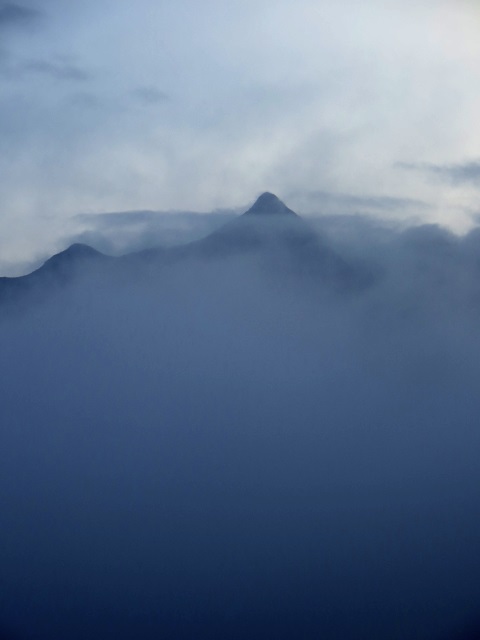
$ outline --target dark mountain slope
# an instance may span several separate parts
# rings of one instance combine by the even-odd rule
[[[264,192],[245,213],[203,239],[184,245],[167,249],[152,249],[116,258],[107,256],[84,244],[75,244],[48,259],[39,269],[25,276],[14,278],[0,278],[0,301],[10,300],[14,301],[26,294],[32,294],[38,297],[66,285],[79,276],[89,272],[97,279],[114,274],[126,279],[144,276],[155,277],[158,271],[166,266],[201,260],[209,263],[241,258],[252,259],[256,265],[265,268],[281,277],[290,276],[307,278],[334,289],[353,290],[364,287],[372,282],[371,273],[362,265],[351,264],[331,249],[328,245],[307,223],[273,194]]]
[[[103,272],[103,267],[115,260],[84,244],[74,244],[63,251],[49,258],[43,265],[33,272],[24,276],[16,277],[0,277],[0,302],[16,302],[20,299],[32,295],[37,298],[50,294],[55,289],[66,285],[88,269],[98,272]]]
[[[277,246],[285,248],[294,244],[310,242],[314,240],[315,234],[306,222],[289,208],[274,195],[270,193],[264,193],[256,201],[251,208],[242,215],[214,232],[204,239],[195,244],[208,253],[223,253],[247,251]]]
[[[302,218],[289,208],[273,194],[267,192],[261,195],[249,210],[206,238],[196,243],[195,250],[200,253],[209,257],[218,257],[242,254],[260,257],[263,263],[280,273],[307,277],[330,287],[341,290],[362,288],[372,282],[373,276],[363,265],[350,263],[334,251],[320,235]]]
[[[334,289],[353,290],[367,286],[372,282],[374,278],[371,271],[363,264],[351,263],[335,252],[319,234],[302,218],[289,208],[274,194],[266,192],[262,194],[246,212],[206,237],[188,244],[167,250],[148,250],[123,258],[140,267],[145,264],[162,266],[184,260],[205,260],[209,261],[249,259],[258,266],[265,268],[281,277],[289,276],[306,278]]]

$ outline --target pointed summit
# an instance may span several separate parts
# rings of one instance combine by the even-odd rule
[[[198,243],[202,250],[214,254],[229,254],[247,251],[269,251],[289,248],[314,241],[316,241],[316,235],[307,223],[298,215],[284,204],[278,197],[271,193],[265,192],[258,198],[250,209],[211,234]]]
[[[247,215],[289,215],[298,216],[290,209],[275,195],[269,192],[261,194],[250,209],[244,214]]]

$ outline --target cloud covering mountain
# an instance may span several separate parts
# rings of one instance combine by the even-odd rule
[[[204,212],[228,206],[243,207],[251,195],[267,188],[283,196],[300,212],[322,213],[327,206],[351,213],[354,206],[380,217],[416,216],[424,222],[441,224],[458,231],[468,231],[479,208],[477,172],[479,142],[478,113],[479,91],[475,73],[480,64],[478,32],[479,11],[471,0],[366,1],[330,0],[232,0],[227,11],[222,0],[159,2],[155,0],[87,0],[73,5],[52,0],[0,1],[0,255],[3,265],[33,262],[44,251],[55,252],[59,239],[71,231],[76,215],[113,211],[199,209]],[[401,163],[441,169],[404,172]]]
[[[480,279],[478,232],[462,239],[433,225],[400,231],[358,219],[354,240],[330,221],[322,233],[268,194],[247,213],[232,220],[204,240],[112,258],[76,244],[29,276],[0,282],[1,443],[0,458],[2,589],[0,619],[21,638],[271,638],[379,639],[403,637],[440,640],[474,624],[479,602],[478,413]]]

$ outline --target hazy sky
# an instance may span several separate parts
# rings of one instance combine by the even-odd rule
[[[0,250],[2,264],[21,262],[47,251],[54,240],[72,231],[77,214],[119,211],[176,209],[202,211],[247,205],[260,191],[272,190],[302,213],[362,212],[391,217],[435,221],[461,231],[471,226],[480,207],[480,129],[477,121],[480,110],[480,8],[475,0],[364,1],[290,0],[162,0],[87,0],[78,4],[55,0],[0,2]]]

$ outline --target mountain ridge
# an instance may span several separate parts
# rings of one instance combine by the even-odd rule
[[[224,260],[237,257],[252,257],[271,271],[295,273],[335,285],[349,286],[359,279],[355,269],[327,244],[302,217],[288,207],[273,193],[264,191],[245,212],[203,238],[177,247],[149,249],[116,257],[108,256],[85,244],[74,243],[64,250],[50,257],[39,268],[27,275],[13,278],[0,278],[0,299],[12,293],[35,289],[37,285],[59,286],[66,284],[86,269],[94,266],[98,277],[117,269],[126,275],[131,268],[137,274],[148,268],[149,274],[159,268],[189,260]]]

